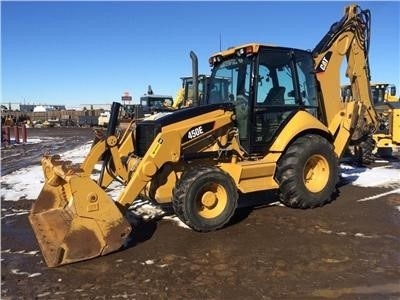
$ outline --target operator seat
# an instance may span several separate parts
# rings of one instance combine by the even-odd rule
[[[284,99],[285,87],[278,86],[276,87],[272,87],[268,93],[265,100],[264,99],[264,104],[269,105],[284,105]]]

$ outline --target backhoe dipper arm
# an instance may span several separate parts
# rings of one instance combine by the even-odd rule
[[[320,89],[322,110],[327,126],[336,138],[335,143],[336,153],[341,156],[349,139],[356,140],[367,134],[371,134],[376,128],[378,124],[378,118],[373,104],[370,86],[370,71],[368,57],[370,34],[370,10],[362,10],[356,5],[350,5],[345,8],[345,13],[342,19],[332,25],[329,31],[313,50],[315,70]],[[341,66],[345,55],[347,62],[346,78],[349,77],[353,97],[352,101],[345,103],[341,101],[340,88],[340,76]]]

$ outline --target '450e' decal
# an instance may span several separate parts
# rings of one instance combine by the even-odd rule
[[[202,135],[212,130],[214,126],[214,122],[210,122],[201,125],[195,126],[189,129],[183,137],[182,140],[183,143],[189,141]]]

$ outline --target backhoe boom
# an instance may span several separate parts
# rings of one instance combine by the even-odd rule
[[[323,112],[326,124],[333,134],[342,137],[335,142],[336,152],[341,155],[346,148],[347,143],[340,142],[344,140],[350,140],[345,136],[349,136],[353,140],[358,140],[366,135],[372,134],[378,125],[378,118],[373,103],[370,87],[370,70],[368,58],[370,35],[370,10],[362,10],[356,5],[350,5],[345,8],[345,16],[338,22],[333,24],[329,31],[313,50],[316,76],[320,89],[320,99],[323,99]],[[348,77],[350,82],[353,97],[351,101],[355,103],[341,102],[340,87],[340,74],[342,62],[345,57],[347,61],[346,77]],[[341,115],[345,114],[350,117],[350,121],[346,124],[337,121],[338,119],[344,120]]]

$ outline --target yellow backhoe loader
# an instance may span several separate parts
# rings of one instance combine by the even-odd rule
[[[396,87],[394,84],[390,84],[385,82],[371,82],[370,86],[372,94],[373,102],[376,105],[386,102],[400,102],[400,98],[396,94]],[[343,101],[347,101],[352,98],[351,90],[351,86],[347,84],[341,87],[342,99]]]
[[[400,99],[396,94],[396,85],[381,82],[370,83],[373,103],[379,119],[380,123],[377,129],[371,137],[364,137],[352,150],[356,155],[359,162],[366,163],[372,162],[374,158],[373,152],[383,156],[391,155],[394,148],[396,147],[400,147]],[[352,99],[351,85],[345,85],[341,87],[342,97],[342,101],[348,101]]]
[[[228,93],[229,83],[227,79],[221,78],[214,78],[212,83],[212,87],[209,88],[210,79],[210,75],[199,74],[197,82],[198,88],[198,105],[205,105],[208,101],[209,98],[221,97],[225,97]],[[189,76],[185,77],[181,77],[182,82],[182,86],[177,93],[176,100],[173,105],[175,109],[186,107],[193,106],[193,102],[194,98],[193,94],[194,88],[194,83],[193,76]],[[209,96],[208,92],[212,93]]]
[[[181,77],[182,85],[180,89],[179,89],[175,98],[176,101],[174,102],[173,107],[177,109],[192,106],[193,104],[193,85],[194,81],[192,76],[188,76],[186,77]],[[209,75],[199,74],[197,82],[198,83],[199,103],[203,103],[202,99],[207,99],[208,81],[210,77]]]
[[[371,85],[375,108],[380,119],[380,124],[377,130],[373,135],[376,154],[384,156],[391,155],[394,149],[400,147],[400,98],[396,94],[396,89],[394,85],[382,84]]]
[[[211,92],[215,82],[222,78],[229,83],[228,93],[213,95],[210,91],[207,103],[170,112],[159,113],[134,123],[121,135],[115,136],[120,103],[113,103],[108,132],[94,144],[83,163],[75,166],[63,161],[56,155],[45,155],[42,160],[45,182],[43,189],[32,207],[29,218],[47,265],[53,267],[103,255],[120,249],[132,229],[124,215],[136,199],[150,199],[158,203],[171,203],[176,215],[195,231],[205,232],[222,228],[234,214],[240,194],[273,189],[278,191],[279,199],[284,205],[294,208],[314,208],[333,201],[338,177],[338,161],[350,141],[372,133],[377,125],[376,113],[371,101],[368,55],[370,22],[370,12],[355,5],[345,7],[344,18],[335,23],[312,51],[255,44],[242,45],[212,55],[209,60],[212,67],[209,88]],[[345,57],[347,62],[347,76],[351,83],[353,99],[347,103],[340,100],[340,67]],[[125,186],[117,199],[113,199],[104,191],[116,179]],[[91,176],[97,162],[103,160],[103,167],[99,178],[95,181]],[[193,83],[194,104],[198,102],[197,83]],[[194,67],[193,78],[198,79],[197,67]]]

